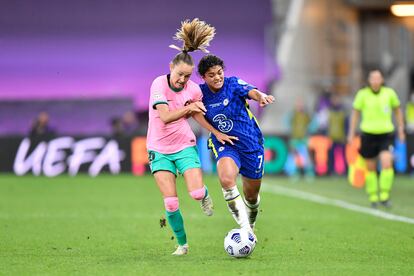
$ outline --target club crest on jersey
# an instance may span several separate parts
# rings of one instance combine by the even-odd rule
[[[227,98],[223,100],[223,105],[226,106],[229,104],[229,100]]]
[[[162,95],[160,94],[154,94],[154,99],[157,100],[161,100],[162,99]]]

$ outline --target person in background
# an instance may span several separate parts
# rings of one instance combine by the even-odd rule
[[[322,91],[317,100],[311,124],[312,133],[324,135],[328,134],[327,133],[328,126],[329,120],[329,109],[331,104],[330,99],[331,101],[331,94],[332,94],[331,90],[326,87],[322,90]]]
[[[331,104],[329,108],[328,123],[328,128],[327,132],[328,136],[332,141],[332,145],[329,151],[329,173],[336,173],[342,175],[346,173],[345,157],[346,131],[347,117],[347,113],[342,103],[340,96],[333,94],[331,97]]]
[[[367,166],[366,183],[366,190],[372,207],[377,208],[379,203],[386,207],[391,207],[390,194],[394,179],[393,158],[394,133],[395,129],[392,118],[393,112],[397,123],[397,133],[400,141],[405,141],[405,137],[403,115],[400,106],[400,101],[395,91],[391,88],[383,85],[384,80],[382,74],[379,70],[374,70],[369,72],[368,83],[370,84],[358,91],[353,102],[353,110],[351,115],[350,126],[347,142],[351,143],[355,136],[357,124],[360,118],[361,142],[360,155],[365,158]],[[377,174],[377,159],[379,159],[380,165],[380,169],[379,180]]]
[[[114,138],[118,139],[124,137],[124,131],[122,121],[123,120],[119,117],[113,117],[110,122],[111,126],[111,136]]]
[[[308,181],[314,179],[314,171],[308,148],[309,131],[311,120],[310,114],[306,111],[302,98],[297,98],[295,104],[294,110],[290,114],[287,121],[290,128],[289,146],[290,152],[285,169],[287,173],[293,181],[298,181],[301,173],[303,173]]]
[[[139,122],[135,113],[136,112],[130,111],[128,111],[123,114],[122,119],[123,130],[125,134],[125,135],[130,136],[137,134],[139,127]]]
[[[49,115],[47,112],[43,111],[42,112],[41,111],[33,122],[31,128],[29,132],[29,136],[31,140],[47,140],[55,136],[55,130],[50,126],[49,121]]]

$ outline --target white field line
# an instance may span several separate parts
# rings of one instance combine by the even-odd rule
[[[414,224],[414,218],[396,215],[379,210],[369,208],[350,203],[345,201],[326,197],[307,192],[301,191],[280,186],[273,184],[263,183],[262,187],[262,191],[269,192],[275,194],[287,196],[317,203],[325,205],[329,205],[334,206],[353,211],[370,215],[384,219],[412,224]]]
[[[93,219],[97,220],[116,219],[141,220],[139,219],[150,219],[155,221],[159,218],[165,217],[165,212],[163,209],[159,209],[159,213],[155,214],[148,214],[140,213],[128,214],[100,213],[102,214],[89,214],[67,213],[46,213],[48,212],[41,213],[37,212],[33,213],[29,213],[16,215],[11,213],[4,212],[0,212],[0,220],[16,220],[39,219],[49,219],[53,220],[66,219],[72,219],[89,220]],[[186,208],[185,218],[191,218],[191,220],[201,220],[208,219],[198,208],[192,209]],[[230,215],[226,212],[227,213],[214,213],[214,217],[226,218]]]

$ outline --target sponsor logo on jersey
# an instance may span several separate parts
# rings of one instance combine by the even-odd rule
[[[223,104],[220,102],[218,103],[210,104],[209,107],[213,108],[221,106]]]
[[[224,133],[227,133],[231,131],[233,127],[233,122],[232,120],[227,118],[224,114],[217,114],[213,119],[212,121],[218,124],[217,125],[218,130]]]

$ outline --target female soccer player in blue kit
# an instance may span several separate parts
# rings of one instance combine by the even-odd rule
[[[234,141],[234,145],[220,143],[212,133],[209,142],[209,147],[212,151],[217,162],[217,170],[223,193],[229,209],[234,218],[241,228],[254,229],[260,201],[259,192],[264,169],[264,139],[256,119],[249,109],[247,99],[255,100],[263,107],[274,102],[274,97],[261,92],[251,85],[236,77],[224,77],[224,61],[214,55],[207,55],[202,58],[198,65],[198,73],[206,83],[200,85],[203,95],[203,102],[207,110],[205,116],[208,122],[219,131],[228,135],[237,137],[239,141]],[[242,176],[244,200],[240,195],[236,183],[239,172]]]

